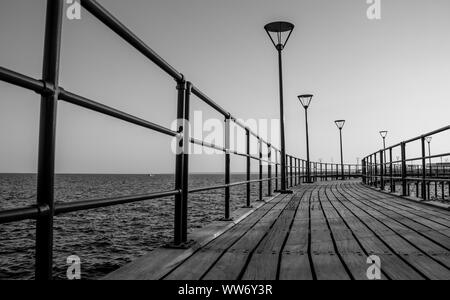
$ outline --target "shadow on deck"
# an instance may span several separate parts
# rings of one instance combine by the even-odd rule
[[[219,223],[209,226],[196,236],[199,241],[198,246],[189,250],[158,249],[109,275],[105,279],[231,280],[320,279],[348,279],[367,280],[367,271],[371,264],[367,261],[369,256],[376,255],[381,259],[381,279],[450,279],[450,212],[401,199],[395,196],[381,193],[362,185],[359,181],[334,181],[296,187],[294,195],[279,195],[251,211],[241,212],[241,218],[230,224]]]

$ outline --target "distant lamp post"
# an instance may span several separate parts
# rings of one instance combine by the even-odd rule
[[[307,177],[306,183],[311,183],[310,164],[309,140],[308,117],[308,109],[312,100],[313,96],[314,95],[308,94],[297,96],[305,110],[306,131],[306,138],[307,158],[307,171],[306,169],[307,175],[306,173]]]
[[[428,147],[429,152],[428,154],[429,158],[429,162],[430,176],[432,172],[431,157],[431,145],[432,137],[430,136],[426,137],[425,139],[428,144]]]
[[[335,123],[339,130],[340,134],[340,146],[341,162],[341,166],[342,180],[344,180],[344,170],[343,157],[343,153],[342,136],[342,130],[344,126],[346,121],[344,120],[336,120]]]
[[[383,140],[383,155],[384,163],[386,163],[386,155],[385,151],[386,149],[386,145],[385,141],[388,133],[388,131],[381,131],[379,132]],[[383,168],[384,170],[384,167]]]
[[[287,194],[285,193],[292,193],[292,191],[287,190],[286,185],[286,162],[285,139],[284,116],[283,92],[282,59],[282,51],[285,47],[290,37],[295,26],[293,24],[286,22],[274,22],[267,24],[264,28],[271,40],[273,44],[278,52],[279,70],[279,83],[280,105],[280,137],[281,141],[280,145],[281,159],[281,190],[276,192]]]

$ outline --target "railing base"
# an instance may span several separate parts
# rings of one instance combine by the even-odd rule
[[[188,249],[193,247],[197,242],[193,240],[189,240],[189,241],[182,243],[178,244],[170,243],[164,246],[163,247],[163,248],[170,249]]]
[[[223,218],[219,219],[219,221],[229,222],[233,221],[233,218]]]

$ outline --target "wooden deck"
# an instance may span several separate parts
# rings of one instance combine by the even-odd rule
[[[270,280],[281,279],[298,280],[325,279],[338,280],[367,280],[368,256],[377,255],[381,260],[382,279],[450,279],[450,212],[401,199],[395,196],[382,193],[364,186],[357,181],[333,181],[301,186],[294,189],[294,195],[279,195],[259,207],[204,242],[194,249],[180,250],[159,249],[109,275],[104,279],[230,280]]]

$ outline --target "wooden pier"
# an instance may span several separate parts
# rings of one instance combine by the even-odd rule
[[[294,188],[294,195],[278,195],[263,202],[258,202],[253,209],[245,208],[235,213],[233,222],[217,222],[189,236],[198,243],[191,249],[158,249],[110,274],[104,279],[115,279],[218,280],[329,280],[368,280],[367,271],[371,264],[368,260],[368,256],[377,255],[381,260],[381,280],[428,279],[450,280],[450,211],[428,206],[374,190],[357,181],[323,181]]]

